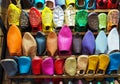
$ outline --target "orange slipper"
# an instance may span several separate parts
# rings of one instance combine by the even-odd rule
[[[12,24],[14,25],[10,26],[10,27],[7,34],[7,44],[9,52],[11,56],[20,56],[21,54],[22,48],[21,50],[22,42],[22,37],[21,33],[19,29],[16,25]]]

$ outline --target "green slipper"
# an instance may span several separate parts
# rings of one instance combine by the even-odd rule
[[[81,10],[76,13],[75,22],[75,27],[76,25],[75,31],[80,32],[84,32],[88,29],[86,29],[87,22],[88,12],[84,10]]]
[[[102,30],[106,31],[107,21],[107,15],[105,13],[101,13],[98,15],[99,25],[99,30],[98,28],[99,31]]]

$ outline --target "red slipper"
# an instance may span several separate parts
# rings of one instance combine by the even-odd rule
[[[34,32],[42,30],[42,22],[41,13],[38,11],[40,10],[38,10],[34,7],[33,6],[30,10],[29,16],[30,22],[32,29],[33,32],[36,31]]]
[[[64,70],[64,59],[61,59],[59,58],[55,60],[55,64],[54,65],[55,69],[55,73],[58,75],[63,74]]]
[[[117,5],[118,1],[116,0],[108,0],[107,8],[110,9],[116,9],[117,7]]]
[[[106,9],[107,7],[107,0],[97,0],[97,9]]]

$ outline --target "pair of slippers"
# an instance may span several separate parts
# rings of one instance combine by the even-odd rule
[[[95,9],[96,7],[96,1],[94,0],[76,0],[76,8],[79,9],[86,9],[90,10],[91,9]]]
[[[106,8],[111,9],[116,9],[118,4],[118,1],[116,0],[97,0],[97,9],[108,9]]]
[[[14,57],[10,59],[4,59],[0,61],[0,63],[7,74],[9,76],[15,76],[19,71],[19,74],[28,74],[30,70],[31,64],[31,58],[30,57],[22,56],[20,57]]]

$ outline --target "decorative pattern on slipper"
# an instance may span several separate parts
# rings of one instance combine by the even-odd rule
[[[114,10],[110,10],[108,13],[108,18],[107,19],[108,23],[107,26],[107,30],[108,32],[114,27],[118,28],[119,19],[120,15],[119,17],[119,11],[116,9],[112,9]]]
[[[19,29],[16,25],[12,24],[14,25],[11,25],[8,31],[7,36],[7,46],[11,57],[12,56],[20,56],[22,53],[22,48],[21,50],[22,44],[22,37],[21,33]]]
[[[42,12],[42,22],[43,28],[43,32],[49,32],[53,31],[53,23],[52,25],[53,16],[52,11],[47,7],[45,7]]]
[[[8,7],[8,12],[7,10],[8,16],[8,24],[10,25],[14,24],[18,26],[19,26],[19,21],[21,12],[22,11],[13,4],[10,4]]]

